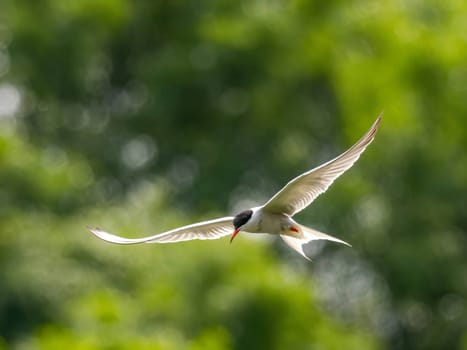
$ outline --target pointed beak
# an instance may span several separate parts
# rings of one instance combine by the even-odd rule
[[[235,229],[231,237],[230,242],[231,244],[232,242],[236,236],[240,231],[239,229]]]

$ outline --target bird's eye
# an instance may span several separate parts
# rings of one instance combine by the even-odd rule
[[[251,217],[253,213],[253,211],[251,210],[246,210],[241,212],[234,217],[233,222],[235,229],[237,229],[244,225]]]

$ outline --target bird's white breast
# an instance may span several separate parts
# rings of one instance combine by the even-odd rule
[[[260,208],[256,209],[256,207],[252,216],[250,220],[242,227],[242,231],[253,233],[259,233],[280,234],[287,230],[292,224],[291,220],[288,216],[281,214],[277,214],[269,213],[264,211]]]

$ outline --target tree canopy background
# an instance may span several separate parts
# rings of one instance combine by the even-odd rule
[[[249,1],[1,0],[0,11],[0,349],[467,349],[467,4],[462,1],[307,1],[253,0]],[[244,233],[230,247],[227,240],[127,247],[108,245],[87,234],[86,225],[97,225],[127,236],[147,235],[199,220],[217,217],[262,203],[291,178],[342,152],[363,134],[383,109],[385,114],[379,134],[357,164],[298,218],[303,222],[350,242],[354,248],[318,242],[310,247],[312,264],[273,239],[253,239]]]

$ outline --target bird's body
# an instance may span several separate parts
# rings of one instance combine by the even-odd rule
[[[232,217],[226,217],[185,226],[156,235],[137,239],[129,239],[114,235],[96,228],[89,229],[93,234],[108,242],[120,244],[159,243],[166,243],[183,241],[195,239],[216,239],[231,234],[231,242],[240,231],[251,233],[266,233],[280,236],[289,246],[308,259],[303,249],[303,245],[313,240],[323,239],[348,244],[342,240],[299,224],[291,216],[307,207],[314,199],[327,190],[334,180],[350,168],[373,140],[381,120],[380,115],[371,128],[358,142],[345,152],[332,160],[300,175],[289,182],[264,205],[245,210]]]
[[[251,217],[242,227],[242,231],[252,233],[261,233],[278,234],[282,234],[288,231],[296,223],[289,216],[282,214],[272,213],[262,210],[262,207],[256,207],[251,209],[253,213]]]

